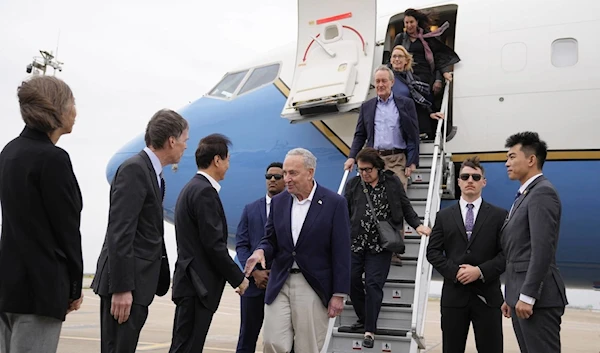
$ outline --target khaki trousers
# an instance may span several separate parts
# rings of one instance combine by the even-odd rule
[[[381,156],[385,163],[385,169],[393,171],[400,179],[404,187],[405,191],[407,190],[408,179],[405,175],[406,161],[406,155],[403,153],[396,154],[384,156]]]
[[[295,353],[318,353],[322,349],[326,336],[328,324],[328,312],[317,295],[301,273],[296,274],[290,274],[276,299],[269,305],[265,305],[263,335],[264,353],[286,353],[291,351],[293,344]]]

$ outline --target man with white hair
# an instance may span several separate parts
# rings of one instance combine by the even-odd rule
[[[248,276],[259,262],[266,269],[266,262],[271,263],[271,271],[265,297],[265,320],[263,335],[264,353],[290,352],[293,346],[296,352],[319,352],[323,347],[327,331],[328,319],[338,316],[344,308],[344,300],[350,289],[350,229],[349,214],[345,198],[316,183],[314,177],[316,166],[316,158],[309,150],[297,148],[288,152],[283,164],[284,179],[287,190],[272,198],[265,234],[260,244],[246,263],[245,272]]]

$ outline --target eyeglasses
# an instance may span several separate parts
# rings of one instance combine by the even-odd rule
[[[398,59],[406,57],[403,55],[392,55],[393,56],[390,58],[394,59]]]
[[[479,181],[482,179],[482,175],[480,174],[474,174],[462,173],[464,174],[460,174],[460,176],[459,176],[461,180],[466,181],[470,178],[468,177],[472,177],[475,182]]]
[[[283,175],[279,174],[265,174],[265,176],[266,180],[270,180],[271,178],[275,178],[275,180],[281,180],[283,177]]]
[[[366,168],[358,168],[359,173],[365,172],[367,173],[371,173],[374,168],[373,167],[370,167]]]

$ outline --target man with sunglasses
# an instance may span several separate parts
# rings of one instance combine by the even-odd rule
[[[501,230],[508,211],[485,202],[481,196],[482,190],[486,185],[484,170],[477,157],[466,159],[461,166],[458,183],[461,190],[461,197],[459,202],[438,212],[427,250],[427,259],[444,278],[441,300],[441,323],[443,338],[443,353],[464,352],[471,321],[474,328],[477,351],[489,353],[503,353],[503,342],[501,306],[504,301],[501,290],[499,277],[505,270],[505,256],[501,247]]]
[[[271,198],[285,190],[285,183],[283,179],[283,166],[281,162],[274,162],[268,166],[265,174],[267,195],[245,206],[238,227],[236,237],[236,253],[243,269],[248,259],[259,244],[264,234],[265,226],[270,209]],[[267,270],[259,266],[251,272],[249,287],[241,297],[241,319],[237,353],[253,353],[256,349],[256,343],[263,323],[265,291],[268,281],[270,264],[267,264]]]

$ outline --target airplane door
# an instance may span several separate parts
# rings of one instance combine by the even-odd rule
[[[339,113],[343,113],[359,107],[368,95],[373,68],[376,34],[376,0],[298,0],[298,35],[295,68],[290,93],[282,112],[282,117],[293,121],[318,116],[334,117]]]

